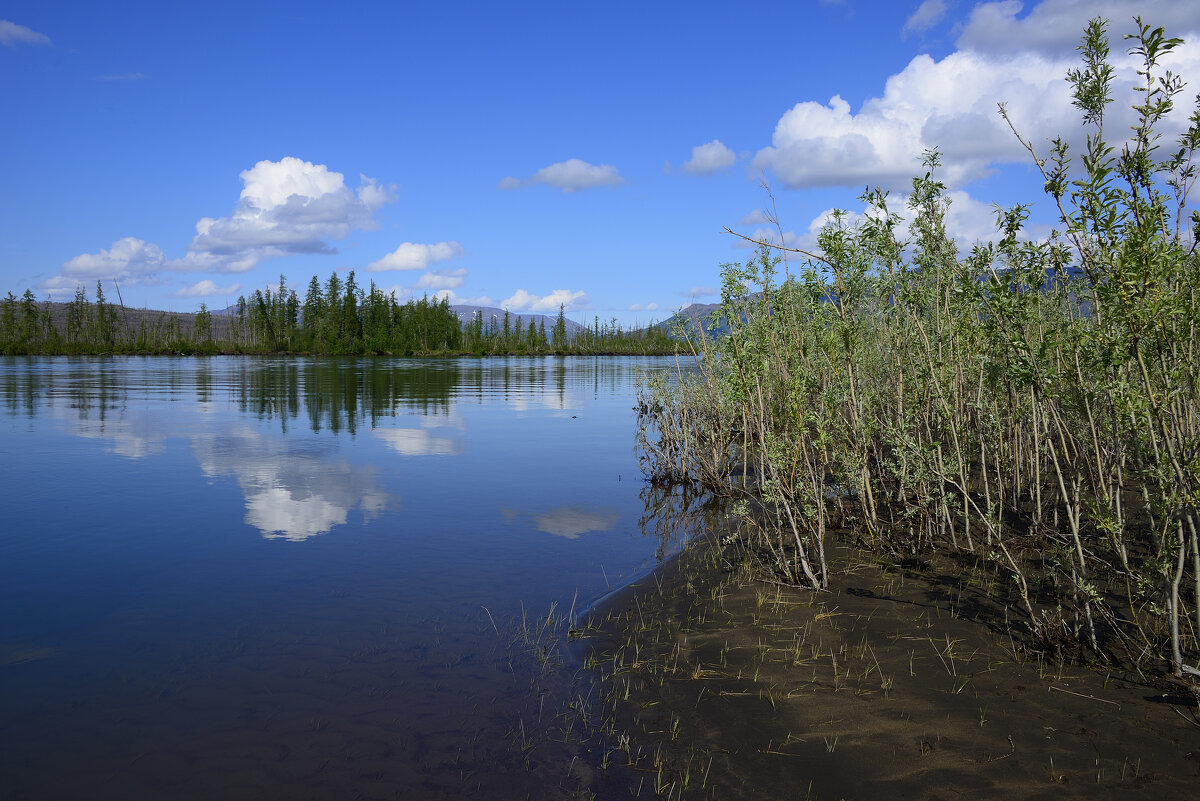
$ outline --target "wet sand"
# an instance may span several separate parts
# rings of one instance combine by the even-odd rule
[[[745,565],[718,558],[700,545],[669,573],[642,581],[596,618],[603,633],[588,643],[603,680],[597,719],[611,731],[605,739],[609,769],[601,796],[721,799],[1194,798],[1200,785],[1200,708],[1186,688],[1160,673],[1140,675],[1033,654],[1021,646],[1017,619],[988,599],[982,571],[962,582],[931,564],[887,565],[862,552],[840,551],[830,592],[814,593],[759,581]]]

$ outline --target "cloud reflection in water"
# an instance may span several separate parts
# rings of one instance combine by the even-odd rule
[[[387,446],[401,455],[410,456],[441,455],[456,455],[462,452],[462,444],[460,440],[432,435],[428,430],[409,428],[395,428],[393,429],[376,429],[372,433],[381,439]]]
[[[618,510],[606,507],[565,506],[556,508],[544,513],[530,515],[537,530],[568,539],[576,539],[582,534],[594,531],[608,531],[617,523],[621,516]],[[503,517],[510,523],[521,517],[522,513],[512,510],[502,510]]]
[[[251,429],[246,428],[219,435],[200,434],[192,437],[192,448],[206,477],[233,476],[245,495],[246,510],[245,523],[259,529],[265,537],[301,541],[346,523],[348,511],[358,508],[366,522],[376,517],[388,506],[388,495],[376,487],[376,468],[356,466],[330,458],[330,447],[314,448],[311,441],[292,444],[283,439],[265,436]]]
[[[61,406],[50,406],[49,415],[62,420],[70,434],[86,439],[96,439],[107,443],[106,448],[117,455],[136,460],[163,453],[170,428],[164,428],[145,414],[130,412],[122,408],[111,409]]]

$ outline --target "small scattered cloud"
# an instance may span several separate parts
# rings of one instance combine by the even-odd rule
[[[497,185],[499,189],[510,190],[523,186],[540,185],[547,185],[568,193],[604,186],[618,186],[627,182],[619,174],[616,167],[609,165],[594,165],[576,158],[556,163],[540,169],[523,181],[510,177],[503,178]]]
[[[204,217],[195,224],[196,234],[183,257],[169,260],[159,246],[134,237],[119,238],[109,249],[81,254],[63,263],[61,273],[42,283],[42,290],[55,291],[98,280],[115,280],[125,283],[154,283],[158,274],[165,271],[231,273],[246,272],[265,260],[293,254],[334,253],[330,240],[344,239],[351,231],[375,228],[374,212],[393,198],[390,189],[363,175],[355,191],[346,185],[342,174],[294,157],[286,157],[277,162],[263,160],[239,174],[244,185],[233,212],[225,218]]]
[[[572,158],[567,161],[558,163],[539,169],[528,181],[533,184],[545,184],[569,192],[604,186],[616,186],[626,183],[613,165],[593,165],[581,160]]]
[[[177,297],[201,297],[228,296],[232,295],[240,289],[241,283],[235,283],[227,287],[219,286],[209,279],[204,279],[191,286],[178,290],[173,294]]]
[[[655,311],[659,309],[659,304],[655,302],[645,304],[635,303],[630,305],[628,308],[629,311]]]
[[[501,302],[500,307],[514,311],[528,311],[542,313],[557,312],[560,306],[568,310],[576,310],[591,308],[591,301],[588,295],[583,291],[572,291],[565,289],[557,289],[544,296],[533,295],[522,289],[518,289],[514,294]]]
[[[109,249],[102,249],[95,253],[81,254],[63,263],[61,274],[42,285],[47,289],[60,289],[80,283],[89,284],[97,280],[114,280],[128,284],[151,283],[162,270],[169,269],[169,262],[159,246],[134,237],[125,237],[114,242]]]
[[[736,154],[717,139],[712,140],[714,141],[692,148],[692,158],[681,166],[682,171],[695,175],[711,175],[736,163]]]
[[[770,216],[763,210],[756,209],[746,214],[739,222],[739,225],[746,226],[754,226],[772,223]]]
[[[716,296],[720,293],[719,289],[715,287],[700,285],[689,288],[679,294],[692,299]]]
[[[468,272],[465,267],[454,270],[437,270],[425,273],[410,287],[414,290],[446,290],[459,288],[465,283]]]
[[[426,269],[433,264],[462,257],[464,252],[461,245],[454,241],[446,241],[433,244],[427,244],[404,242],[395,250],[382,258],[367,265],[366,269],[373,272],[382,271],[401,271]]]
[[[10,47],[15,47],[19,45],[51,45],[50,37],[22,25],[6,20],[0,20],[0,44]]]
[[[931,28],[943,19],[948,9],[947,3],[943,0],[924,0],[920,5],[906,21],[902,29],[902,37],[912,33],[923,33]]]
[[[37,287],[49,300],[60,299],[67,295],[75,292],[78,287],[82,286],[84,282],[79,280],[65,277],[60,274],[43,280]]]
[[[465,297],[459,296],[451,289],[443,289],[436,292],[435,296],[438,300],[445,299],[452,305],[492,306],[496,306],[496,301],[488,295],[482,295],[471,297]]]
[[[101,75],[95,76],[94,80],[105,82],[123,82],[144,80],[146,77],[142,72],[129,72],[131,73],[111,74]]]

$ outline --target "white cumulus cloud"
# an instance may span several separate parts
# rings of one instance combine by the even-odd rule
[[[501,189],[514,189],[520,186],[544,184],[561,190],[567,193],[603,186],[618,186],[625,183],[625,179],[621,177],[616,167],[611,165],[594,165],[575,157],[540,169],[523,181],[508,176],[497,185]]]
[[[188,249],[211,269],[221,269],[226,272],[243,272],[264,260],[290,254],[336,252],[328,241],[344,239],[352,230],[374,228],[373,213],[390,198],[388,192],[371,179],[362,176],[360,188],[354,192],[345,184],[344,176],[322,164],[316,164],[293,157],[286,157],[277,162],[263,160],[241,173],[243,188],[233,213],[227,217],[217,218],[205,217],[196,223],[196,234]]]
[[[720,289],[709,286],[698,285],[685,290],[681,294],[689,298],[699,298],[715,296],[720,294]]]
[[[61,283],[90,283],[96,280],[114,280],[130,284],[145,283],[154,279],[158,273],[168,267],[168,261],[159,246],[134,237],[125,237],[113,243],[109,249],[101,249],[98,253],[81,254],[62,264]]]
[[[837,94],[826,103],[802,100],[781,116],[769,146],[758,151],[753,162],[756,167],[770,171],[788,188],[838,186],[857,188],[872,184],[904,192],[910,185],[911,177],[922,173],[921,157],[928,148],[942,152],[941,180],[956,188],[991,174],[1001,164],[1030,162],[1029,156],[997,112],[1003,102],[1024,138],[1040,145],[1051,137],[1064,136],[1072,143],[1082,142],[1079,111],[1072,106],[1066,72],[1080,63],[1075,49],[1088,18],[1097,14],[1111,17],[1110,36],[1116,73],[1107,131],[1127,131],[1132,121],[1128,107],[1135,99],[1136,61],[1127,55],[1120,35],[1131,27],[1130,16],[1139,13],[1189,41],[1163,60],[1162,66],[1182,75],[1195,75],[1200,68],[1200,45],[1193,41],[1200,30],[1200,3],[1171,1],[1157,4],[1152,13],[1141,4],[1109,0],[1085,3],[1068,0],[1046,0],[1021,17],[1022,3],[1010,0],[978,4],[972,11],[958,41],[958,49],[938,61],[927,54],[914,57],[902,71],[889,77],[880,96],[872,97],[856,110]],[[1164,136],[1172,138],[1186,112],[1183,105],[1164,128]],[[927,5],[922,19],[932,19],[937,8]]]
[[[357,191],[347,187],[342,174],[294,157],[286,157],[277,162],[263,160],[239,174],[244,185],[232,214],[219,218],[205,217],[196,223],[196,234],[182,259],[168,259],[159,245],[133,237],[120,238],[108,249],[81,254],[63,263],[61,273],[42,283],[41,288],[47,291],[71,289],[77,284],[101,280],[114,280],[125,283],[152,283],[162,271],[225,273],[240,273],[255,268],[261,261],[291,254],[335,252],[328,241],[346,238],[353,230],[375,228],[374,212],[392,199],[389,189],[362,175]]]
[[[21,44],[40,45],[48,45],[52,43],[49,37],[22,25],[6,20],[0,20],[0,44],[11,47]]]
[[[659,304],[654,302],[645,304],[635,303],[630,305],[628,308],[629,311],[654,311],[659,308]]]
[[[994,162],[1023,160],[1027,155],[997,113],[997,103],[1006,101],[1013,117],[1029,124],[1026,135],[1069,128],[1077,115],[1070,104],[1069,89],[1062,78],[1069,64],[1065,61],[1052,61],[1031,52],[1012,58],[997,59],[968,51],[958,51],[938,61],[924,54],[913,59],[902,72],[889,78],[882,96],[870,99],[856,112],[837,94],[826,105],[807,100],[797,104],[779,119],[770,146],[759,151],[753,164],[772,171],[786,187],[845,186],[859,188],[868,184],[903,190],[920,171],[923,151],[937,147],[944,154],[941,179],[955,186],[986,176]]]
[[[462,257],[464,248],[457,242],[446,241],[433,244],[427,244],[404,242],[394,251],[367,265],[367,271],[412,270],[426,269],[432,264]]]
[[[682,171],[696,175],[710,175],[722,169],[728,168],[736,163],[736,157],[732,150],[718,140],[715,139],[711,142],[692,148],[692,158],[681,166]]]
[[[532,295],[523,289],[519,289],[510,297],[500,302],[501,307],[514,311],[526,311],[544,313],[556,312],[561,305],[567,310],[577,310],[589,308],[592,302],[584,291],[572,291],[565,289],[557,289],[544,296]]]

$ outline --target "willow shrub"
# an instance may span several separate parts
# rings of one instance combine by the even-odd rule
[[[927,173],[913,181],[906,238],[884,192],[865,193],[867,214],[857,225],[838,213],[820,233],[815,253],[765,245],[747,265],[725,265],[719,337],[692,332],[699,370],[643,386],[641,445],[645,470],[653,482],[685,484],[733,500],[767,569],[779,580],[820,589],[830,583],[826,547],[834,535],[894,554],[938,551],[967,556],[950,564],[990,566],[1006,580],[993,587],[997,602],[1017,605],[1029,634],[1043,642],[1138,664],[1161,657],[1176,675],[1195,672],[1200,626],[1200,413],[1197,373],[1200,368],[1200,264],[1195,249],[1200,217],[1187,203],[1200,136],[1200,98],[1178,143],[1167,148],[1158,133],[1184,85],[1160,63],[1180,42],[1137,20],[1129,51],[1142,59],[1134,128],[1127,141],[1112,142],[1103,129],[1113,79],[1105,22],[1089,22],[1080,47],[1084,66],[1067,74],[1087,130],[1086,151],[1076,165],[1065,141],[1055,140],[1045,158],[1023,139],[1060,214],[1061,229],[1040,243],[1021,238],[1027,207],[998,211],[996,240],[962,253],[944,228],[949,199],[937,177],[938,154],[926,154]]]

